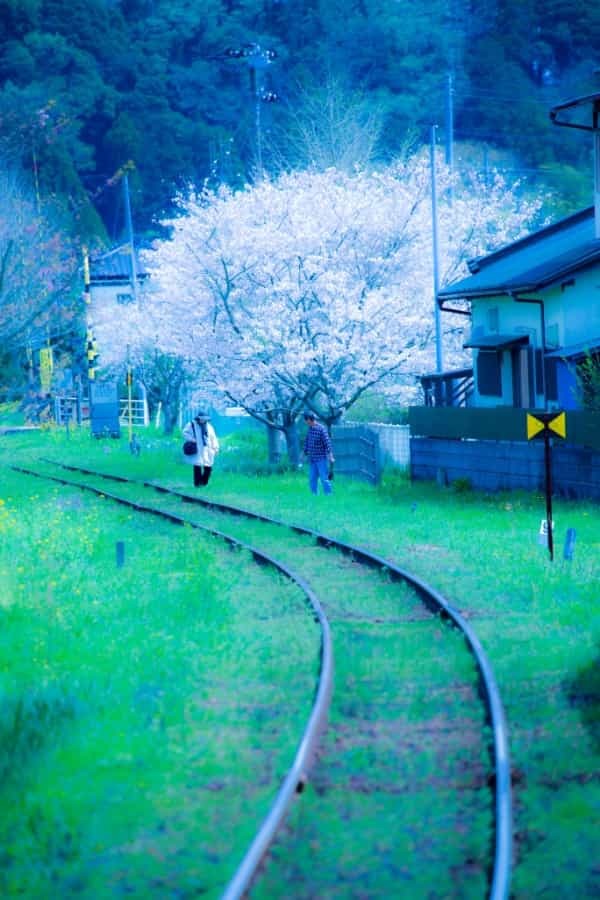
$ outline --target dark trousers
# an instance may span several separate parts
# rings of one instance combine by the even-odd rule
[[[195,487],[207,485],[211,475],[212,467],[208,466],[201,466],[193,465],[194,481],[194,485]]]

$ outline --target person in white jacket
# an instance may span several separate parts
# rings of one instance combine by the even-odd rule
[[[193,478],[195,487],[207,485],[211,476],[215,457],[219,450],[219,443],[214,429],[209,420],[209,415],[203,411],[199,411],[196,415],[183,429],[183,436],[185,441],[194,441],[197,446],[197,453],[184,456],[186,462],[193,465]]]

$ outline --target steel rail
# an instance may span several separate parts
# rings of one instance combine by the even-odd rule
[[[319,680],[311,712],[292,764],[279,789],[269,811],[222,896],[224,900],[236,900],[246,894],[296,795],[301,793],[308,779],[308,772],[316,754],[318,741],[326,726],[332,692],[333,676],[333,654],[330,627],[320,601],[304,578],[280,561],[255,547],[224,533],[180,516],[123,498],[90,485],[78,483],[11,464],[13,470],[32,476],[85,490],[141,512],[151,514],[176,524],[187,525],[222,539],[229,544],[247,550],[255,561],[270,565],[287,577],[301,589],[313,610],[315,621],[319,623],[321,631],[320,662]],[[115,480],[123,482],[131,480],[115,476]],[[87,469],[87,474],[99,475]]]
[[[151,481],[134,482],[134,480],[48,460],[58,466],[111,480],[130,481],[179,498],[183,501],[230,514],[246,517],[282,527],[313,537],[318,544],[325,547],[333,547],[365,564],[385,570],[394,578],[398,578],[412,585],[428,608],[450,620],[463,634],[467,644],[475,659],[483,688],[483,694],[493,734],[494,794],[495,810],[494,863],[488,879],[490,885],[489,900],[509,900],[512,863],[512,804],[510,762],[507,724],[499,689],[491,665],[475,632],[461,614],[435,589],[418,577],[392,562],[364,548],[358,547],[300,525],[287,523],[253,511],[177,491]]]

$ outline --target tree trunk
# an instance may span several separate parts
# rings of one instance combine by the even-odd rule
[[[163,430],[165,435],[172,435],[178,420],[179,405],[178,402],[173,402],[172,398],[170,398],[171,402],[163,402],[162,410],[164,418],[164,426]]]
[[[287,453],[290,464],[294,467],[298,466],[300,458],[300,443],[297,422],[295,421],[284,427],[284,432],[286,443]]]
[[[182,377],[177,377],[165,383],[160,393],[160,398],[162,402],[162,409],[164,417],[164,434],[168,435],[172,434],[178,422],[180,404],[182,388]]]
[[[271,425],[267,425],[268,453],[268,462],[271,464],[277,464],[280,460],[281,455],[280,452],[280,439],[279,430]]]

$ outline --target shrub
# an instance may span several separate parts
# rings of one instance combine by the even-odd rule
[[[374,422],[386,424],[406,424],[408,420],[408,410],[393,403],[383,395],[375,393],[365,393],[354,403],[348,412],[346,417],[348,421],[357,422]]]

